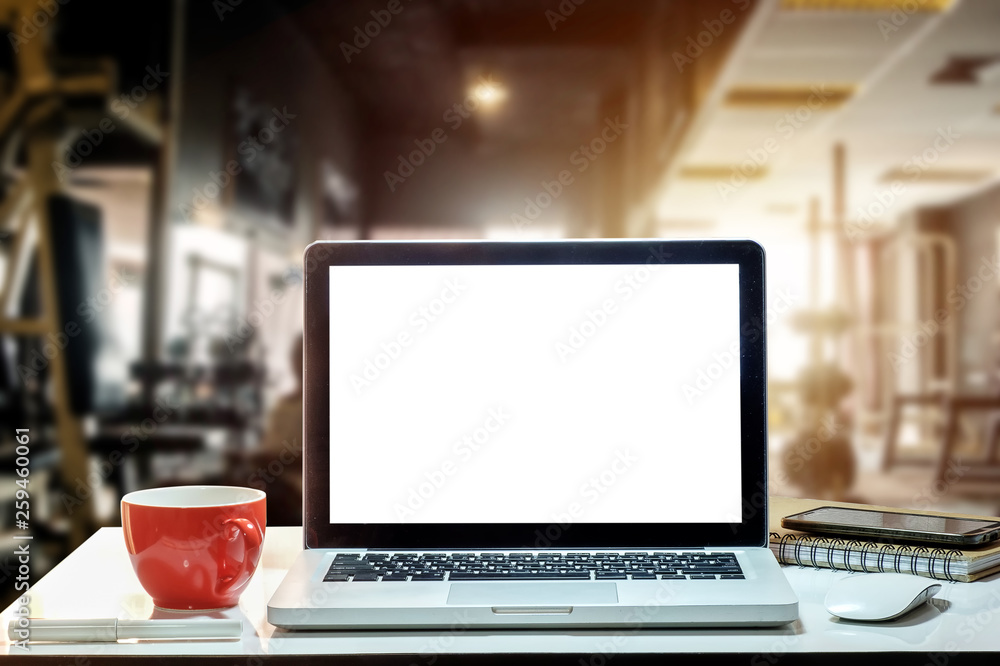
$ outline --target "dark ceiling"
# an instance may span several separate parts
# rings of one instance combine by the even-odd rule
[[[671,0],[398,0],[402,9],[368,46],[347,63],[341,45],[354,39],[354,29],[373,20],[372,12],[384,12],[389,0],[224,0],[185,3],[184,47],[192,61],[244,39],[281,17],[290,17],[347,86],[373,133],[416,135],[440,126],[443,112],[466,97],[469,87],[482,76],[502,83],[510,94],[502,114],[478,117],[463,137],[482,144],[514,148],[563,149],[591,133],[603,98],[617,94],[636,65],[631,56],[643,26],[661,7],[677,4]],[[67,3],[60,8],[56,49],[63,56],[110,56],[118,63],[122,90],[142,78],[146,63],[169,61],[172,3],[167,0],[147,0],[143,3],[105,0],[98,5]]]
[[[588,0],[577,7],[569,0],[563,3],[576,9],[553,27],[547,11],[557,12],[560,4],[551,0],[436,0],[410,3],[402,0],[401,10],[360,53],[349,53],[352,62],[347,62],[342,44],[356,39],[355,28],[373,20],[370,11],[382,8],[370,2],[314,2],[294,14],[295,20],[351,90],[376,132],[418,134],[441,125],[443,112],[466,97],[469,88],[483,76],[502,85],[510,92],[502,113],[477,118],[477,139],[516,148],[525,146],[564,148],[592,131],[602,98],[616,92],[629,74],[629,49],[634,46],[651,2],[628,3]]]
[[[288,14],[346,89],[358,111],[366,161],[361,178],[373,219],[432,224],[462,223],[488,217],[503,221],[524,207],[524,197],[538,190],[540,181],[566,168],[568,156],[592,139],[606,116],[624,112],[627,89],[635,90],[648,23],[677,4],[669,0],[640,0],[629,3],[601,0],[402,0],[390,21],[383,11],[389,0],[343,2],[316,1]],[[447,155],[435,157],[435,169],[427,171],[388,198],[384,180],[386,165],[396,165],[397,155],[413,149],[413,137],[426,137],[437,128],[446,127],[446,112],[466,100],[477,82],[484,80],[503,87],[507,98],[495,108],[474,113],[449,139]],[[594,191],[593,183],[575,187],[558,202],[564,210],[586,208]],[[376,29],[373,11],[387,23]],[[614,166],[607,158],[601,163],[606,172]],[[376,36],[369,39],[360,33],[367,28]]]
[[[730,5],[727,0],[243,0],[185,2],[184,49],[186,65],[194,67],[241,48],[253,48],[271,24],[290,25],[320,56],[354,108],[361,154],[356,178],[363,192],[370,190],[369,208],[376,219],[439,220],[472,219],[484,201],[497,201],[497,211],[516,210],[525,195],[538,190],[540,180],[564,169],[570,155],[593,139],[605,119],[619,114],[636,122],[628,162],[629,172],[612,158],[601,159],[605,192],[626,182],[631,195],[654,182],[664,165],[664,128],[673,127],[670,114],[689,103],[690,91],[704,85],[693,72],[675,72],[668,55],[702,27],[699,20]],[[62,9],[59,51],[65,55],[108,55],[121,65],[123,87],[142,75],[145,64],[168,61],[171,41],[171,1],[161,0],[134,3],[112,0],[99,5],[67,3]],[[389,200],[385,195],[384,171],[419,138],[444,125],[444,113],[467,99],[471,89],[482,79],[504,87],[507,99],[493,110],[472,114],[429,169]],[[595,186],[577,185],[559,204],[589,210]],[[373,12],[384,19],[376,38],[354,44],[357,34],[373,24]],[[115,140],[100,148],[120,160]],[[262,57],[281,44],[259,44]],[[709,70],[712,58],[704,58],[697,69]],[[385,21],[390,4],[399,10]],[[651,69],[654,59],[664,70]],[[612,206],[623,210],[623,199]]]

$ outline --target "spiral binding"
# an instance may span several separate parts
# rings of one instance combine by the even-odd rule
[[[850,555],[853,554],[856,545],[861,547],[862,542],[858,540],[852,540],[848,542],[847,546],[844,550],[844,567],[848,572],[853,573],[855,572],[850,565]]]
[[[874,549],[878,544],[871,542],[864,542],[863,546],[860,553],[860,558],[862,570],[865,573],[870,573],[867,566],[867,557],[869,550]]]
[[[778,562],[804,567],[808,564],[818,569],[823,568],[817,555],[818,549],[826,549],[825,567],[850,572],[903,572],[905,566],[912,574],[955,582],[959,579],[951,571],[953,561],[963,553],[955,549],[937,548],[932,550],[922,546],[907,546],[820,536],[771,533],[769,538],[778,545]],[[853,554],[858,554],[860,559],[860,569],[855,569],[849,560]],[[875,570],[868,567],[869,553],[876,557]],[[917,570],[921,558],[927,558],[927,570]],[[835,551],[843,551],[843,561],[834,560]],[[936,571],[938,563],[942,564],[942,574]],[[886,557],[891,557],[891,566],[887,566]],[[910,562],[904,564],[907,557]]]

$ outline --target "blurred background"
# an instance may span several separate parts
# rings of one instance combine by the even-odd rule
[[[30,430],[32,578],[40,576],[97,528],[118,523],[118,499],[133,489],[177,483],[230,483],[269,491],[269,525],[300,522],[302,251],[314,239],[661,237],[751,237],[767,250],[771,493],[997,515],[1000,510],[1000,375],[1000,3],[984,0],[361,0],[165,2],[6,0],[0,6],[8,43],[0,51],[0,493],[0,576],[9,602],[14,573],[16,427]],[[704,373],[684,380],[702,391],[727,368],[722,359],[706,359]]]

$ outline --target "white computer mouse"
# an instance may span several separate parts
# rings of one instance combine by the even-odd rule
[[[897,618],[918,607],[936,594],[941,588],[941,584],[931,579],[909,574],[891,573],[852,574],[835,582],[831,587],[825,599],[825,607],[831,614],[844,619],[858,621],[884,621]]]

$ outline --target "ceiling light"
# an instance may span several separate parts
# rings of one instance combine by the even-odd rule
[[[829,110],[840,106],[850,99],[856,90],[853,84],[834,84],[818,83],[810,85],[780,85],[764,84],[738,85],[727,90],[723,103],[726,107],[751,108],[794,108],[804,106],[810,110]]]
[[[993,176],[993,171],[986,169],[934,168],[927,169],[920,171],[915,171],[913,167],[893,168],[884,173],[880,179],[881,182],[892,182],[896,181],[911,182],[917,181],[926,183],[945,184],[975,184],[983,181]]]
[[[471,94],[485,106],[491,106],[503,101],[506,97],[506,90],[494,81],[485,80],[481,80],[473,89]]]
[[[741,164],[720,164],[716,165],[693,165],[681,167],[679,171],[680,178],[690,180],[728,181],[735,176],[744,177],[748,180],[758,180],[767,176],[768,172],[767,167],[756,167],[752,169],[741,169]]]

